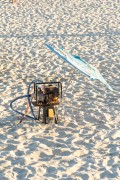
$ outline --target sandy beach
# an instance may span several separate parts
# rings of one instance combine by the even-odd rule
[[[65,0],[54,0],[20,0],[13,4],[8,0],[1,0],[0,3],[0,180],[94,180],[120,180],[120,22],[120,2],[117,0],[113,1],[89,0]],[[29,83],[35,79],[39,79],[43,81],[60,81],[63,86],[63,102],[59,107],[59,119],[58,124],[51,122],[46,125],[38,121],[34,121],[25,117],[22,123],[18,124],[22,117],[10,109],[10,102],[15,98],[22,95],[26,95]],[[113,89],[113,91],[108,90],[100,81],[90,81],[87,77],[64,61],[45,47],[45,43],[62,46],[66,51],[79,56],[98,69]],[[16,108],[24,113],[27,99],[21,99],[14,104]]]

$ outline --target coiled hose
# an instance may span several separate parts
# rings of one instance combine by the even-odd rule
[[[20,96],[14,99],[10,102],[10,108],[15,112],[23,116],[25,116],[34,120],[36,120],[36,119],[33,108],[32,107],[30,99],[31,95],[30,92],[30,88],[33,83],[38,82],[43,82],[40,80],[36,80],[38,79],[34,80],[31,82],[30,83],[28,87],[27,94],[27,95]],[[29,107],[30,107],[31,112],[33,116],[34,117],[25,114],[19,111],[14,109],[13,107],[13,103],[19,99],[25,98],[26,96],[27,98]]]

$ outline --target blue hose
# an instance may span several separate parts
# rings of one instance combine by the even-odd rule
[[[19,99],[21,99],[27,97],[28,97],[28,95],[24,95],[25,96],[21,96],[16,98],[10,102],[10,106],[13,111],[23,116],[27,116],[29,118],[34,119],[34,118],[28,115],[23,114],[25,113],[19,112],[19,111],[14,109],[13,107],[13,103]],[[29,97],[30,96],[32,95],[29,95]]]
[[[19,114],[23,116],[25,116],[34,120],[36,120],[36,118],[31,104],[30,99],[31,95],[30,92],[30,88],[33,83],[38,82],[43,82],[40,80],[32,80],[34,81],[30,82],[29,87],[28,85],[27,95],[22,96],[18,97],[11,101],[10,106],[12,110]],[[29,106],[32,114],[33,116],[34,117],[25,114],[21,112],[19,112],[19,111],[14,109],[12,105],[16,100],[24,98],[27,97]]]

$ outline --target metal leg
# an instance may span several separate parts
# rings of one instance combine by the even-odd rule
[[[47,113],[45,105],[43,108],[43,121],[46,125],[46,119]]]
[[[40,118],[40,107],[39,105],[38,116],[38,121]]]
[[[56,107],[57,108],[53,108],[54,112],[54,118],[56,125],[58,122],[58,108]]]

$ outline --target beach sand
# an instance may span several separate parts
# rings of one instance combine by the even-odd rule
[[[70,0],[63,1],[57,0],[55,1],[41,0],[19,0],[19,2],[13,4],[8,0],[0,0],[0,7],[1,20],[0,27],[0,107],[0,180],[65,180],[107,180],[120,180],[120,61],[119,57],[120,51],[120,28],[119,21],[120,17],[119,8],[119,1],[109,1]],[[50,123],[46,125],[40,122],[32,121],[31,119],[25,118],[22,123],[17,125],[21,117],[10,109],[10,104],[11,100],[19,96],[26,94],[29,83],[35,79],[39,79],[43,81],[60,80],[63,86],[63,102],[59,109],[59,119],[58,124]],[[68,52],[78,55],[94,66],[99,69],[101,73],[114,90],[113,92],[108,90],[103,84],[98,81],[91,81],[80,72],[73,68],[44,46],[45,43],[57,44],[63,47]],[[24,112],[25,108],[26,99],[22,99],[15,103],[15,107]]]

